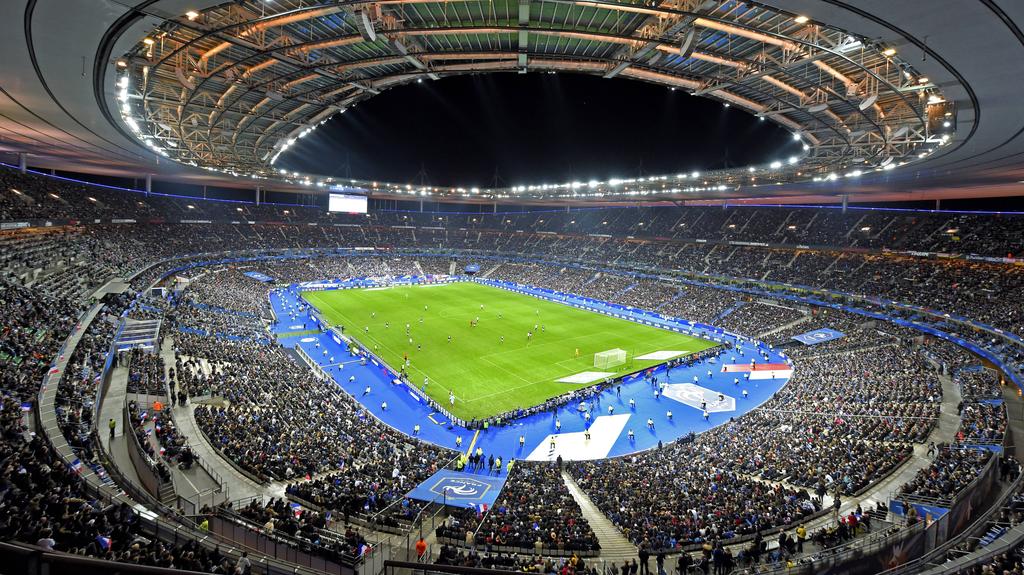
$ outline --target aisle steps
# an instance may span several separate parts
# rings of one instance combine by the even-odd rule
[[[563,480],[568,489],[581,508],[583,516],[587,521],[597,537],[601,547],[600,557],[604,560],[614,561],[637,557],[637,549],[607,517],[598,509],[567,472],[563,470],[562,474]]]

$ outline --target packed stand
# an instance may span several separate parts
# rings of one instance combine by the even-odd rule
[[[6,401],[0,409],[0,418],[4,439],[0,444],[0,459],[6,462],[0,469],[0,501],[5,509],[0,526],[0,538],[33,544],[47,549],[85,557],[134,564],[208,572],[218,569],[223,573],[233,572],[239,563],[225,558],[216,549],[212,551],[203,548],[193,539],[169,546],[146,532],[136,512],[126,504],[108,505],[85,492],[82,479],[62,461],[40,434],[26,441],[20,431],[20,411],[16,403]]]
[[[902,486],[899,491],[899,496],[922,496],[934,499],[946,499],[961,491],[977,478],[993,453],[987,450],[942,445],[938,447],[938,453],[931,465],[918,471],[914,478]]]
[[[474,545],[485,547],[511,547],[526,554],[536,549],[556,550],[561,554],[567,552],[592,552],[601,549],[597,538],[565,484],[558,466],[548,463],[516,462],[511,468],[510,475],[498,499],[488,512],[462,511],[454,512],[450,518],[437,529],[438,536],[461,542],[472,541]]]
[[[166,379],[164,362],[159,354],[147,351],[140,348],[134,348],[128,351],[119,353],[122,364],[128,365],[128,373],[127,392],[132,393],[166,396]]]

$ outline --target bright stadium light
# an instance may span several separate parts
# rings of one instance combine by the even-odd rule
[[[779,161],[775,161],[771,162],[770,167],[772,169],[778,169],[782,167],[782,163]]]

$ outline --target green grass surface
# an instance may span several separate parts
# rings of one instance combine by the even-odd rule
[[[430,378],[426,392],[442,405],[449,406],[448,391],[453,390],[457,399],[452,414],[463,419],[487,417],[515,409],[537,405],[552,397],[589,385],[561,383],[555,380],[584,371],[635,371],[661,362],[633,360],[633,356],[661,350],[674,350],[690,353],[714,346],[713,342],[470,282],[424,286],[303,292],[303,297],[320,311],[330,326],[344,325],[346,333],[384,359],[393,369],[401,366],[406,352],[412,364],[407,370],[414,385],[421,386],[425,375]],[[617,348],[628,351],[627,364],[615,368],[600,370],[593,367],[594,353]],[[528,342],[527,334],[538,323],[545,327]],[[472,328],[469,323],[479,316],[478,326]],[[404,325],[410,324],[411,345]]]

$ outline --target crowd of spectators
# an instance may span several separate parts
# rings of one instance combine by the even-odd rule
[[[447,462],[455,454],[420,444],[413,455],[413,444],[402,435],[379,423],[344,391],[333,384],[318,381],[310,371],[276,346],[248,344],[244,347],[214,338],[195,337],[186,355],[217,363],[217,386],[228,407],[201,405],[195,408],[196,421],[214,445],[227,457],[257,476],[278,479],[291,479],[337,470],[391,491],[393,470],[398,469],[397,480],[404,478],[413,483],[423,470]]]
[[[166,317],[168,321],[176,327],[178,331],[188,331],[202,335],[215,336],[232,340],[254,341],[269,340],[269,336],[265,324],[260,320],[252,316],[226,310],[220,310],[187,304],[179,304]]]
[[[562,478],[560,469],[553,463],[516,462],[497,501],[486,513],[465,510],[453,512],[437,530],[437,536],[486,548],[513,548],[520,552],[525,553],[557,550],[560,556],[568,552],[592,552],[601,549],[597,538]]]
[[[942,393],[937,376],[926,367],[923,357],[905,348],[886,347],[869,354],[831,354],[803,360],[791,381],[766,404],[732,422],[699,435],[694,441],[677,443],[629,458],[571,464],[570,469],[593,501],[635,544],[669,549],[717,538],[731,538],[791,524],[819,510],[821,497],[827,493],[855,494],[882,478],[912,454],[912,443],[925,441],[936,422]]]
[[[35,290],[4,279],[0,279],[0,312],[4,319],[0,332],[0,389],[25,401],[32,400],[55,354],[68,334],[69,327],[75,324],[84,307],[81,303],[52,295],[44,290]]]
[[[789,525],[819,511],[822,492],[857,493],[907,458],[912,443],[925,441],[936,420],[941,388],[906,342],[918,332],[831,312],[793,327],[794,331],[820,324],[849,330],[846,338],[804,350],[797,376],[762,408],[695,439],[625,459],[571,465],[571,471],[595,502],[634,541],[650,549],[665,549]],[[0,388],[4,390],[3,501],[9,509],[34,508],[30,521],[0,524],[3,535],[88,555],[151,564],[213,568],[221,558],[191,545],[170,548],[136,535],[132,513],[81,501],[78,482],[40,438],[22,439],[15,420],[17,402],[31,401],[57,349],[85,306],[81,296],[114,273],[126,275],[164,257],[215,250],[333,247],[340,245],[416,247],[417,233],[389,229],[394,214],[372,214],[356,228],[306,227],[307,220],[352,218],[303,210],[245,206],[252,216],[270,214],[301,225],[203,225],[203,234],[177,233],[184,224],[90,226],[41,237],[5,234],[0,309],[7,319],[0,333]],[[1008,329],[1019,329],[1024,310],[1017,294],[1024,285],[1024,271],[997,263],[819,251],[796,251],[707,243],[621,242],[614,238],[573,235],[591,229],[692,238],[746,239],[750,234],[776,234],[783,242],[871,247],[890,246],[888,237],[833,233],[853,220],[837,212],[812,221],[804,210],[781,210],[796,228],[775,229],[772,209],[682,210],[632,208],[569,221],[570,215],[516,215],[506,223],[494,217],[447,216],[445,246],[620,264],[635,264],[837,288],[949,311]],[[173,385],[189,394],[210,392],[227,400],[227,407],[197,406],[199,426],[224,455],[257,476],[293,480],[288,492],[339,512],[372,512],[392,505],[408,518],[416,505],[403,499],[403,482],[416,483],[455,454],[415,444],[378,423],[343,392],[317,381],[282,350],[270,345],[176,332]],[[755,333],[802,318],[795,309],[751,303],[733,292],[557,266],[505,262],[491,276],[617,302]],[[545,467],[521,464],[497,507],[472,529],[483,543],[503,541],[522,547],[536,534],[552,546],[587,548],[592,533],[559,490],[559,476]],[[168,198],[129,199],[117,192],[97,192],[0,171],[7,185],[0,195],[0,218],[157,216],[205,214],[216,220],[228,207],[201,202],[189,209]],[[211,333],[252,335],[266,306],[266,285],[244,276],[242,266],[200,276],[171,314],[179,325]],[[96,324],[72,358],[58,388],[58,421],[76,452],[88,453],[95,381],[111,337],[110,325]],[[279,280],[296,281],[349,276],[396,276],[447,268],[448,259],[388,256],[300,258],[244,265]],[[998,397],[998,384],[986,372],[957,372],[964,398],[961,440],[999,441],[1005,432],[1005,413],[1000,405],[975,401]],[[903,488],[903,494],[942,497],[963,488],[986,462],[985,451],[942,447],[936,460]],[[966,230],[959,245],[994,254],[1019,245],[1019,221],[1009,217],[995,224],[998,249],[985,242],[982,217],[942,215]],[[916,232],[894,240],[901,245],[953,247],[950,238],[900,216],[871,215],[868,228]],[[129,363],[133,391],[162,388],[162,370],[140,354]],[[137,288],[172,268],[200,257],[154,267],[132,281]],[[966,364],[961,352],[927,345],[943,363]],[[180,446],[172,424],[163,421],[161,446]],[[453,552],[450,560],[482,565],[486,558]],[[92,254],[98,265],[81,270],[80,254]],[[962,335],[977,337],[949,321],[943,326]],[[68,250],[45,257],[54,241]],[[788,329],[775,335],[781,343],[791,335]],[[538,491],[548,504],[538,512]],[[849,353],[867,344],[872,353]],[[569,231],[563,237],[538,231]]]
[[[437,557],[434,562],[440,565],[447,565],[461,567],[468,567],[525,573],[575,575],[598,575],[604,571],[598,568],[597,562],[590,562],[584,557],[577,555],[559,559],[538,554],[528,555],[500,552],[479,551],[442,543]],[[617,569],[611,572],[617,574]]]
[[[1024,572],[1024,547],[1019,546],[1009,551],[1001,554],[988,561],[982,563],[968,568],[953,572],[959,575],[1018,575]]]
[[[967,370],[962,369],[956,373],[954,380],[959,386],[962,398],[966,401],[974,400],[997,399],[1002,398],[1002,394],[999,374],[994,370],[987,369]]]
[[[264,504],[257,500],[253,500],[244,506],[235,508],[228,503],[212,511],[231,519],[233,513],[256,525],[266,536],[285,535],[301,542],[308,551],[341,564],[352,564],[363,552],[368,543],[364,536],[348,524],[344,532],[330,530],[331,522],[327,515],[310,509],[300,508],[297,512],[284,498],[273,498]]]
[[[291,482],[286,488],[287,496],[316,505],[321,509],[330,510],[346,520],[353,516],[373,517],[372,523],[390,526],[409,525],[423,507],[424,503],[404,497],[408,491],[437,472],[442,461],[416,453],[413,445],[394,442],[376,442],[370,441],[358,458],[345,463],[341,469],[314,479]]]
[[[196,541],[184,539],[174,545],[165,544],[145,531],[136,512],[126,504],[107,504],[87,494],[77,473],[60,459],[42,435],[35,435],[26,440],[20,425],[21,412],[18,403],[5,401],[0,409],[0,426],[4,435],[0,445],[0,503],[5,511],[0,516],[0,539],[31,543],[47,549],[81,556],[127,563],[224,574],[235,573],[239,564],[221,555],[217,549],[210,551],[200,546]]]
[[[1001,400],[993,402],[970,402],[962,404],[961,413],[961,423],[957,435],[957,441],[964,443],[978,443],[1001,444],[1005,435],[1007,422],[1005,406]]]
[[[203,269],[201,273],[190,279],[184,292],[181,297],[183,303],[207,306],[219,311],[231,311],[254,318],[261,317],[265,314],[267,306],[267,293],[270,286],[265,283],[244,275],[243,270],[218,266],[211,269]]]
[[[121,353],[121,363],[128,365],[128,373],[127,392],[134,393],[156,395],[166,395],[166,378],[164,361],[158,353],[137,348]]]
[[[957,445],[939,445],[938,454],[929,466],[922,469],[909,481],[902,486],[899,491],[900,495],[914,495],[937,499],[949,498],[967,486],[978,477],[984,466],[992,456],[992,452],[984,449],[965,448]]]
[[[803,317],[805,313],[791,307],[774,303],[769,304],[758,302],[752,302],[737,309],[717,322],[717,326],[734,332],[756,337],[782,326],[795,322]]]
[[[592,240],[596,243],[615,237],[632,236],[635,250],[644,238],[699,239],[710,242],[751,241],[790,245],[831,246],[970,253],[1001,257],[1022,252],[1022,218],[1013,216],[994,217],[985,214],[817,210],[795,207],[627,207],[597,210],[457,213],[443,214],[402,211],[350,214],[329,212],[322,206],[301,207],[212,201],[131,193],[3,170],[0,174],[0,220],[79,220],[131,218],[139,221],[197,219],[225,222],[242,220],[283,223],[255,231],[239,224],[226,235],[253,242],[287,234],[288,224],[313,222],[319,224],[309,237],[344,234],[348,243],[359,246],[379,242],[385,229],[399,242],[412,242],[431,247],[444,240],[443,228],[467,231],[467,243],[480,243],[477,237],[483,230],[503,236],[532,234],[532,248],[557,247],[564,237],[599,232]],[[742,261],[734,252],[746,248],[728,245],[719,258]],[[673,254],[662,252],[663,259]]]

